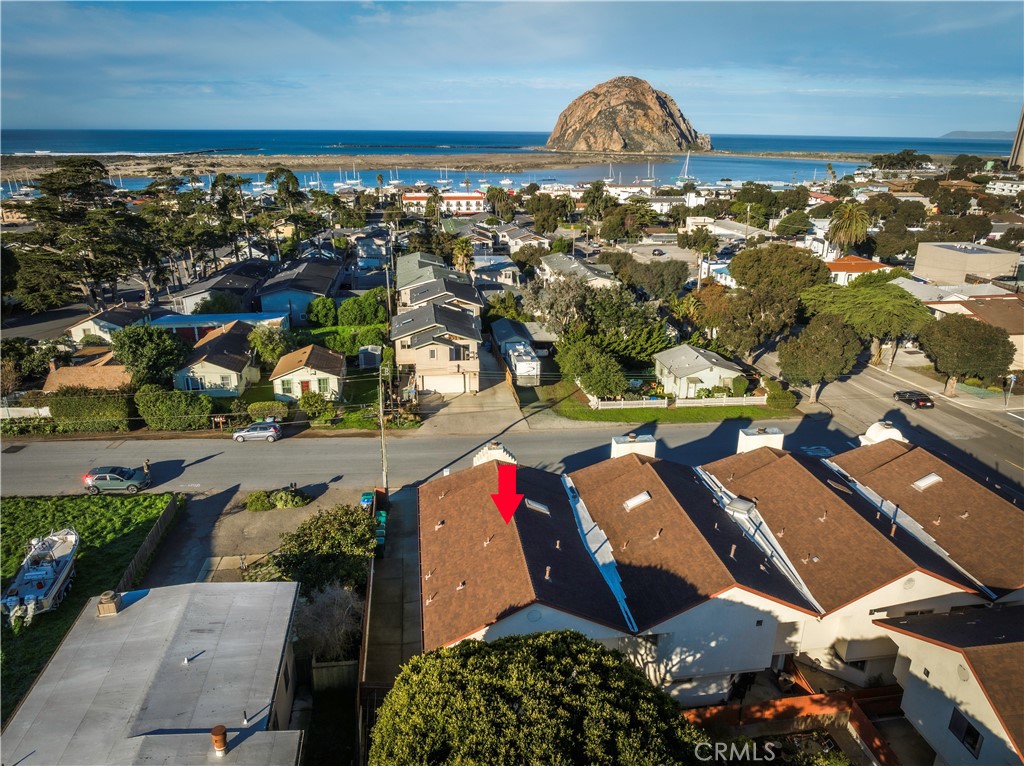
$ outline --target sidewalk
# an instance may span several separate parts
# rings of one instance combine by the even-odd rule
[[[1016,411],[1024,410],[1024,394],[1015,394],[1008,397],[998,394],[991,396],[980,396],[960,391],[954,398],[943,394],[945,384],[912,368],[926,365],[929,359],[919,351],[900,350],[891,369],[887,369],[887,363],[874,368],[878,371],[903,382],[915,389],[929,394],[934,398],[940,398],[966,408],[993,412]]]

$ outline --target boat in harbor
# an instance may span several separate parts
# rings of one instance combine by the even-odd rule
[[[684,186],[688,183],[699,183],[699,179],[689,175],[688,170],[690,156],[690,152],[688,152],[680,175],[676,177],[675,185],[680,187]]]
[[[514,184],[513,179],[507,177],[503,178],[499,181],[500,185],[506,186],[510,186]]]
[[[609,172],[607,177],[601,180],[606,184],[614,184],[616,181],[612,168],[612,163],[609,163]]]
[[[28,626],[35,615],[56,609],[70,590],[75,573],[74,558],[81,538],[73,528],[65,528],[58,532],[51,532],[46,538],[33,538],[29,544],[28,553],[12,581],[7,586],[0,604],[0,614],[6,615],[11,623],[20,618]]]

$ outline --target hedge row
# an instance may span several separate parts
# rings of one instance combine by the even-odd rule
[[[93,390],[83,386],[62,386],[50,395],[47,400],[51,415],[60,430],[68,432],[81,431],[87,432],[128,431],[131,414],[131,398],[127,391],[105,392]]]
[[[210,427],[210,417],[214,409],[213,399],[209,395],[192,393],[181,391],[169,391],[156,384],[148,384],[139,388],[134,397],[139,414],[151,430],[162,431],[200,430]]]

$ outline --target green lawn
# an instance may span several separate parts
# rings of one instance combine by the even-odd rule
[[[684,423],[717,422],[734,419],[757,420],[802,417],[796,410],[779,410],[757,405],[735,405],[702,407],[617,409],[613,410],[594,410],[576,394],[577,388],[563,380],[553,385],[536,388],[538,397],[557,414],[568,419],[604,422],[633,423]]]
[[[259,382],[248,387],[239,398],[247,404],[263,401],[274,401],[274,395],[273,384],[265,378],[261,378]]]
[[[142,494],[134,496],[82,496],[42,497],[9,497],[3,499],[3,512],[0,518],[0,574],[5,585],[14,576],[26,553],[29,540],[69,526],[77,530],[82,537],[76,560],[77,575],[71,593],[56,611],[37,615],[30,626],[22,628],[17,635],[5,624],[2,629],[0,656],[2,719],[6,720],[64,637],[88,599],[115,587],[171,496],[167,494]]]
[[[378,392],[378,376],[370,370],[358,370],[345,380],[342,394],[344,401],[339,403],[339,418],[329,427],[333,429],[353,429],[374,430],[379,428],[377,414]]]

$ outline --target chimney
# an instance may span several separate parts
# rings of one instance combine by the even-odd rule
[[[119,613],[121,606],[121,595],[111,590],[109,590],[102,593],[97,604],[97,617],[113,616]]]
[[[639,435],[635,433],[629,433],[628,435],[613,437],[611,445],[611,457],[616,458],[632,453],[644,455],[650,457],[655,457],[657,441],[652,435]]]
[[[776,427],[767,427],[763,428],[746,428],[740,430],[737,445],[737,454],[748,452],[763,447],[769,447],[777,449],[783,449],[783,433]]]
[[[216,757],[223,757],[227,751],[227,731],[225,725],[219,724],[211,728],[212,743]]]
[[[476,453],[473,458],[473,463],[474,467],[490,461],[499,461],[513,464],[517,464],[517,460],[514,455],[507,450],[500,442],[492,441]]]

